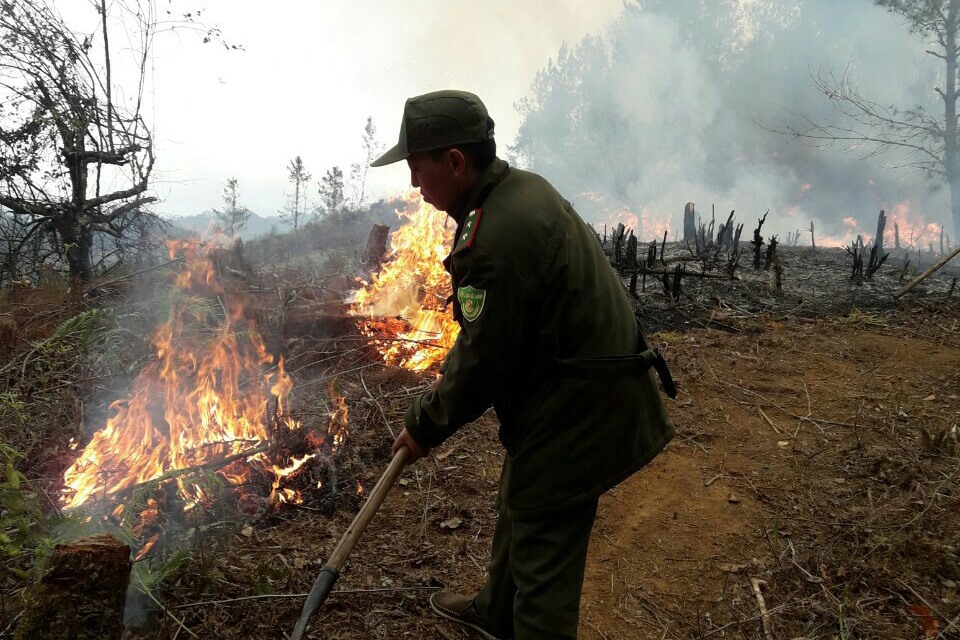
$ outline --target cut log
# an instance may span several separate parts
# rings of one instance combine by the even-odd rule
[[[110,534],[102,534],[76,540],[70,543],[57,545],[47,562],[41,579],[26,598],[26,607],[14,636],[18,640],[45,638],[70,638],[76,640],[118,640],[123,632],[124,606],[131,568],[130,547],[120,542]]]

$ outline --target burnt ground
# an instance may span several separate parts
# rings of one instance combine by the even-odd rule
[[[679,399],[667,403],[679,435],[652,464],[603,497],[592,539],[581,609],[581,638],[764,638],[762,616],[751,581],[761,580],[770,638],[960,638],[960,583],[957,426],[960,416],[960,303],[947,294],[958,267],[942,271],[897,303],[891,296],[912,274],[903,274],[903,256],[893,256],[872,281],[851,284],[845,252],[783,248],[783,290],[777,290],[772,273],[750,270],[746,256],[737,281],[685,278],[681,298],[669,301],[652,277],[636,302],[654,343],[662,347],[680,388]],[[346,396],[352,430],[337,459],[300,472],[305,503],[241,519],[236,510],[215,510],[184,534],[185,555],[160,548],[139,563],[166,611],[144,597],[135,606],[155,612],[130,638],[285,638],[294,627],[305,593],[362,502],[357,486],[371,488],[389,460],[389,445],[410,399],[433,379],[385,367],[342,315],[340,287],[297,276],[295,303],[276,308],[280,287],[255,310],[274,352],[283,351],[297,386],[291,404],[308,429],[325,431],[333,393]],[[334,594],[313,621],[309,638],[469,638],[466,632],[436,617],[428,607],[429,592],[441,587],[471,594],[481,585],[495,519],[493,506],[502,454],[496,439],[496,416],[491,411],[405,473],[355,549]],[[118,390],[84,406],[88,415],[104,411]]]
[[[691,297],[668,303],[650,285],[639,303],[648,317],[660,317],[650,341],[663,347],[681,391],[677,401],[666,401],[679,435],[652,464],[603,497],[592,539],[581,611],[581,638],[764,638],[763,622],[752,580],[760,580],[771,638],[960,638],[960,581],[957,425],[960,421],[960,313],[956,299],[945,299],[947,274],[898,305],[890,301],[899,272],[860,287],[847,284],[842,250],[835,262],[783,294],[765,286],[767,275],[746,273],[741,283],[690,284]],[[305,593],[359,506],[354,483],[371,487],[389,459],[390,429],[398,429],[409,399],[430,381],[383,367],[362,349],[342,357],[332,370],[364,369],[339,375],[338,387],[347,397],[353,430],[339,462],[339,494],[309,495],[303,507],[287,509],[249,527],[239,522],[206,544],[165,588],[161,597],[171,613],[144,638],[187,637],[172,617],[202,638],[285,638],[294,625]],[[310,638],[469,638],[468,633],[434,616],[428,606],[429,591],[439,587],[472,594],[482,583],[495,517],[493,505],[502,453],[496,439],[496,416],[490,412],[406,471],[355,550],[334,594],[314,619]],[[795,305],[816,286],[822,293],[806,297],[808,314]]]

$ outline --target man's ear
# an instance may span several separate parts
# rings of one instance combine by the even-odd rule
[[[463,153],[458,148],[454,148],[449,151],[448,157],[455,176],[460,177],[466,175],[467,169],[467,160]]]

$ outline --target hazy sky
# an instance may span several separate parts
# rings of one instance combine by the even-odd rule
[[[163,201],[157,210],[167,214],[190,214],[221,205],[220,194],[226,177],[238,177],[242,204],[262,215],[273,215],[283,206],[288,161],[299,153],[316,180],[332,165],[346,167],[360,159],[362,130],[367,116],[372,116],[381,140],[389,146],[396,142],[404,99],[410,96],[442,88],[468,89],[480,95],[496,121],[498,142],[511,142],[520,123],[513,104],[526,93],[535,74],[558,50],[563,41],[576,42],[589,33],[598,33],[620,13],[622,0],[489,0],[485,2],[409,0],[287,0],[271,4],[215,0],[203,13],[204,22],[221,26],[226,39],[243,45],[244,50],[227,52],[215,45],[202,45],[193,35],[160,34],[153,55],[153,122],[158,156],[156,188]],[[381,194],[399,191],[409,183],[403,164],[370,172],[375,191]]]

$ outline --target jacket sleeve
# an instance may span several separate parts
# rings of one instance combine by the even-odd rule
[[[477,248],[469,248],[453,256],[455,267],[461,275],[454,298],[461,330],[448,356],[446,372],[434,388],[415,399],[406,413],[405,424],[408,431],[419,444],[430,447],[437,446],[463,426],[475,420],[492,405],[497,383],[503,384],[504,377],[515,370],[519,363],[523,305],[518,280],[497,268],[499,263]],[[479,305],[479,312],[469,308],[463,309],[463,300],[471,300],[473,305]]]

